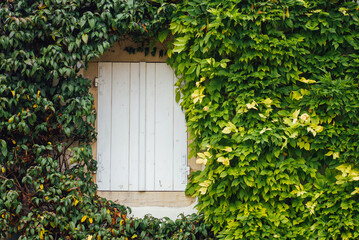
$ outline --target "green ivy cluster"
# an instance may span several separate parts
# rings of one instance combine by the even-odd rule
[[[197,163],[206,165],[204,171],[193,174],[187,193],[200,197],[198,207],[204,214],[204,219],[222,239],[357,239],[359,222],[358,206],[359,180],[358,160],[359,150],[358,24],[359,20],[358,6],[354,1],[294,0],[243,1],[191,0],[178,4],[174,15],[175,4],[156,1],[9,0],[0,2],[0,232],[3,236],[16,235],[23,239],[83,239],[140,238],[209,239],[213,237],[199,215],[173,221],[149,218],[139,219],[126,218],[127,209],[95,196],[96,186],[91,180],[97,164],[92,157],[90,143],[95,139],[93,99],[89,94],[90,82],[77,73],[89,60],[99,56],[122,36],[131,36],[138,40],[148,39],[164,41],[169,31],[163,31],[170,20],[174,39],[169,61],[180,78],[179,85],[189,129],[193,137],[192,154],[197,155]]]
[[[170,64],[180,78],[177,84],[183,97],[182,105],[186,112],[187,124],[193,139],[191,146],[192,154],[197,157],[197,163],[205,166],[204,170],[193,175],[187,190],[188,194],[198,196],[198,209],[203,212],[205,220],[222,239],[359,239],[359,34],[359,7],[356,1],[322,0],[268,0],[264,1],[244,0],[221,1],[217,0],[190,0],[178,6],[170,27],[174,36],[173,47],[169,50]]]
[[[99,56],[116,41],[129,36],[137,40],[163,40],[166,36],[166,32],[159,34],[168,24],[176,5],[160,1],[62,0],[9,0],[0,2],[0,238],[27,239],[85,239],[89,240],[110,239],[159,239],[176,236],[180,239],[202,239],[210,236],[207,225],[203,224],[201,216],[182,217],[181,222],[149,218],[135,219],[127,217],[128,209],[96,196],[96,186],[93,180],[93,174],[96,169],[96,162],[93,158],[90,144],[95,140],[96,135],[94,130],[95,116],[93,98],[89,91],[92,82],[79,75],[79,70],[85,66],[89,60]]]
[[[121,224],[120,223],[119,232],[124,228],[124,232],[111,238],[115,238],[126,239],[127,236],[129,239],[140,239],[149,240],[156,239],[160,240],[165,239],[188,240],[186,239],[209,240],[216,239],[210,229],[210,226],[204,223],[202,214],[194,214],[186,216],[181,215],[174,221],[166,217],[162,219],[158,219],[147,215],[141,219],[128,219]]]

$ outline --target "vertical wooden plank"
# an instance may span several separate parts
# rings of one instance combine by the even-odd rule
[[[146,141],[146,108],[145,110],[146,104],[145,102],[146,98],[146,63],[142,62],[140,64],[140,70],[139,74],[140,78],[140,82],[139,87],[140,85],[139,94],[139,121],[140,119],[139,128],[139,160],[138,175],[138,179],[139,183],[138,188],[139,191],[145,191],[146,189]]]
[[[97,182],[99,190],[110,190],[110,185],[111,173],[110,175],[111,163],[110,161],[111,157],[111,93],[112,71],[112,63],[101,63],[101,61],[98,65],[99,75],[98,98],[98,117],[97,121],[98,125],[98,130],[97,147],[98,151],[97,156],[98,165],[97,176]]]
[[[162,190],[166,191],[173,190],[173,94],[173,71],[166,66],[166,64],[157,63],[156,66],[156,113],[155,111],[156,116],[155,127],[156,131],[155,142],[156,142],[155,149],[155,190]]]
[[[173,120],[174,136],[173,140],[174,150],[173,149],[174,173],[173,177],[174,179],[174,186],[173,190],[178,191],[184,191],[186,187],[187,183],[187,137],[185,115],[180,106],[180,102],[173,101],[174,116]],[[174,83],[178,80],[173,72],[173,89],[175,89]],[[175,98],[175,93],[174,96]]]
[[[139,67],[139,63],[131,63],[130,66],[130,112],[129,116],[130,122],[130,145],[129,149],[130,153],[129,162],[129,190],[133,191],[138,190],[139,184],[138,178],[139,170],[139,141],[140,141],[139,137],[140,133],[139,129],[140,125],[140,109],[139,105],[140,101],[140,80],[139,73],[140,75]]]
[[[111,190],[115,190],[124,191],[129,190],[129,174],[128,176],[129,168],[129,129],[130,121],[129,123],[130,101],[130,63],[113,63],[113,72],[112,95],[112,116],[111,161]]]
[[[146,140],[146,191],[155,191],[155,114],[156,110],[155,105],[155,95],[156,91],[155,86],[156,86],[155,82],[156,78],[156,63],[147,63],[146,80]]]

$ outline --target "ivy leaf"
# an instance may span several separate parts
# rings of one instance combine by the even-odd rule
[[[85,222],[87,218],[87,215],[85,215],[81,218],[81,222]]]
[[[217,162],[223,163],[223,165],[228,166],[229,164],[229,159],[228,158],[220,157],[217,159]]]
[[[87,44],[88,40],[88,35],[87,34],[83,34],[82,37],[83,42],[86,44]]]
[[[89,25],[91,29],[94,29],[95,25],[96,22],[94,18],[90,18],[92,19],[89,19]],[[87,43],[87,42],[88,41],[84,42]]]
[[[325,154],[325,156],[329,156],[333,155],[334,152],[333,151],[329,151],[329,152]]]
[[[170,32],[169,30],[165,30],[161,32],[160,32],[158,36],[158,40],[162,43],[163,43],[165,39],[166,39]]]
[[[227,152],[232,152],[233,150],[231,147],[227,146],[223,149],[223,150]]]
[[[190,38],[190,36],[186,35],[187,36],[177,38],[175,42],[172,44],[175,46],[173,50],[173,52],[177,52],[179,53],[183,51],[186,47],[186,45]]]
[[[69,224],[71,230],[74,231],[75,231],[75,223],[71,221]]]
[[[259,106],[258,105],[253,99],[252,103],[250,103],[246,104],[247,108],[250,109],[254,109],[258,110],[259,109],[255,106]]]
[[[6,157],[8,152],[7,149],[7,145],[5,141],[3,140],[1,140],[1,151],[3,156]]]
[[[179,103],[181,96],[181,94],[178,88],[176,88],[176,93],[175,100],[178,104]]]
[[[69,137],[70,135],[70,128],[65,127],[63,130],[66,136]]]
[[[227,134],[231,133],[231,129],[232,131],[231,127],[225,127],[222,131],[222,133]]]
[[[293,91],[292,94],[292,99],[299,100],[303,98],[303,96],[297,91]]]

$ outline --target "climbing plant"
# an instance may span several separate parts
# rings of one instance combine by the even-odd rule
[[[219,237],[225,239],[358,239],[359,235],[359,194],[359,67],[359,7],[356,1],[320,0],[271,0],[265,1],[243,0],[220,1],[216,0],[190,0],[178,5],[170,27],[175,39],[169,53],[169,62],[180,78],[177,84],[180,89],[177,96],[183,95],[182,105],[186,112],[187,125],[193,141],[190,146],[198,164],[204,164],[204,170],[193,174],[186,193],[198,197],[198,210],[203,212],[205,221],[210,224]]]
[[[277,0],[261,1],[239,0],[226,1],[192,0],[181,2],[146,1],[18,0],[0,1],[0,235],[8,237],[13,236],[23,239],[105,239],[118,238],[161,239],[166,238],[191,239],[209,239],[214,237],[198,215],[175,222],[150,218],[138,219],[128,218],[126,208],[96,196],[96,186],[91,179],[97,165],[93,159],[90,144],[95,139],[93,97],[89,94],[90,82],[79,74],[79,70],[87,65],[88,61],[99,56],[121,37],[130,36],[136,40],[164,40],[169,33],[166,29],[170,22],[173,44],[168,52],[169,62],[180,78],[177,84],[179,88],[177,100],[182,94],[182,105],[186,112],[187,124],[193,139],[191,146],[192,154],[198,158],[196,163],[205,165],[204,171],[193,174],[187,190],[188,194],[198,196],[198,208],[204,215],[204,219],[222,239],[358,239],[358,206],[359,178],[358,161],[358,110],[359,106],[358,67],[358,6],[355,1],[323,0]]]
[[[175,8],[175,4],[158,1],[119,1],[103,0],[99,1],[67,0],[0,0],[0,238],[23,239],[158,239],[168,238],[189,239],[210,238],[211,234],[201,220],[201,216],[183,217],[177,221],[147,217],[142,219],[134,219],[127,216],[129,209],[96,196],[96,186],[92,179],[96,168],[96,163],[93,159],[91,145],[96,136],[94,127],[95,119],[93,97],[89,92],[92,83],[79,74],[80,69],[86,67],[88,61],[101,55],[116,41],[128,36],[138,41],[163,41],[166,36],[166,31],[162,32],[168,25],[170,16]]]

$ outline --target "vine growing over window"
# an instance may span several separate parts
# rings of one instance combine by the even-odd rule
[[[359,149],[359,60],[359,9],[356,1],[293,0],[289,1],[274,0],[262,1],[243,0],[233,1],[194,0],[179,5],[170,27],[174,36],[169,62],[180,78],[178,85],[183,96],[182,106],[186,111],[187,124],[193,139],[191,146],[193,156],[197,157],[197,163],[205,166],[204,170],[192,176],[187,193],[198,197],[198,210],[203,212],[205,221],[211,225],[220,238],[227,239],[357,239],[359,235],[358,229]]]
[[[96,186],[93,180],[93,174],[96,169],[96,163],[92,155],[91,143],[96,139],[93,97],[89,92],[91,81],[79,75],[79,70],[87,65],[88,61],[101,55],[116,41],[129,36],[138,41],[163,39],[165,29],[175,8],[174,4],[161,1],[61,0],[0,0],[0,238],[25,239],[128,239],[161,239],[174,236],[185,236],[192,238],[208,235],[206,226],[202,224],[200,216],[193,216],[174,222],[151,218],[135,219],[127,217],[128,209],[96,196]]]
[[[197,156],[197,163],[205,166],[203,171],[193,174],[186,193],[199,197],[198,208],[219,238],[228,239],[358,239],[359,140],[358,31],[359,13],[356,1],[273,0],[263,1],[241,0],[226,1],[192,0],[181,2],[148,1],[18,0],[0,1],[0,231],[0,235],[14,235],[24,239],[95,239],[128,238],[149,239],[176,238],[209,239],[213,237],[199,215],[167,223],[152,218],[128,219],[126,208],[97,197],[95,184],[91,180],[97,164],[93,159],[90,143],[95,140],[93,98],[89,93],[90,81],[77,74],[89,61],[99,56],[123,36],[130,36],[136,40],[164,41],[171,30],[172,47],[168,50],[169,62],[179,76],[177,100],[181,95],[189,131],[194,139],[191,145],[192,155]]]

